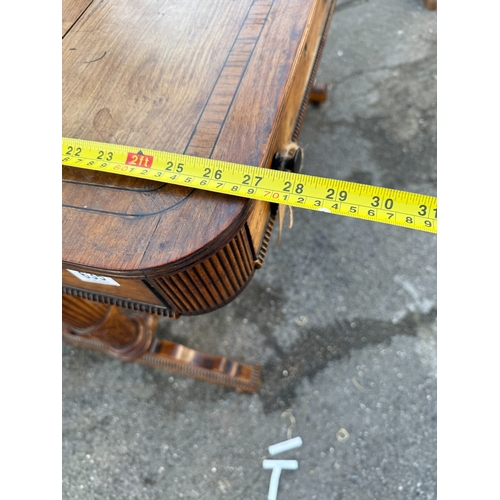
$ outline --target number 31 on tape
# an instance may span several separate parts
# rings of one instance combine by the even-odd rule
[[[437,198],[427,195],[417,194],[375,186],[251,166],[142,148],[75,139],[63,138],[62,165],[113,173],[191,187],[224,194],[261,200],[313,210],[415,229],[437,234]]]

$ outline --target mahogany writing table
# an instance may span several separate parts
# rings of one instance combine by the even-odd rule
[[[248,165],[252,168],[290,168],[298,154],[297,141],[336,0],[200,0],[189,2],[178,0],[63,0],[63,136],[133,146],[204,157]],[[62,212],[63,258],[63,339],[71,344],[107,352],[124,360],[133,360],[252,392],[258,388],[260,368],[201,353],[175,343],[153,338],[158,316],[197,315],[221,308],[239,294],[263,263],[277,209],[267,202],[250,200],[139,179],[63,166]],[[102,151],[103,162],[109,153]]]

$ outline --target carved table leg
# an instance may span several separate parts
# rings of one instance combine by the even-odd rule
[[[63,323],[63,339],[69,343],[76,345],[81,345],[111,354],[123,360],[133,360],[148,350],[152,344],[154,331],[157,323],[157,317],[145,314],[129,315],[123,310],[113,305],[109,305],[93,302],[89,300],[68,295],[62,295],[63,305],[62,309]]]
[[[437,10],[437,0],[424,0],[424,3],[426,7],[430,10]]]
[[[173,342],[154,338],[154,333],[157,323],[157,316],[144,313],[128,313],[116,306],[103,304],[68,295],[63,295],[63,340],[71,345],[88,348],[112,355],[124,361],[133,361],[146,365],[167,370],[190,377],[234,388],[239,391],[253,393],[259,388],[261,368],[259,365],[245,365],[220,356],[207,355]]]

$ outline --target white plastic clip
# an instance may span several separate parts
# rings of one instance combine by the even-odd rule
[[[276,500],[277,496],[279,479],[282,470],[298,470],[298,462],[295,460],[263,460],[263,469],[272,469],[273,473],[272,471],[268,496],[268,500]]]
[[[291,439],[273,445],[268,448],[269,453],[273,456],[286,451],[302,446],[303,443],[300,437],[295,438]]]
[[[268,470],[272,468],[272,473],[269,487],[268,500],[276,500],[277,496],[279,480],[282,470],[298,470],[298,462],[295,460],[263,460],[263,468]],[[301,437],[297,437],[270,446],[268,450],[271,455],[275,455],[302,446],[303,443]]]

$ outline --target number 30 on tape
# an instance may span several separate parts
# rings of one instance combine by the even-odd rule
[[[62,138],[62,165],[112,173],[201,189],[236,196],[261,200],[329,213],[404,227],[433,233],[437,233],[437,197],[412,193],[380,187],[295,173],[274,170],[142,148],[75,139]]]

